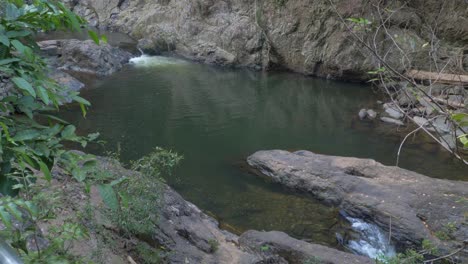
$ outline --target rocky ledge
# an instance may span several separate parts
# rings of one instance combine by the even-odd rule
[[[78,73],[84,73],[99,76],[107,76],[120,70],[129,60],[132,56],[130,53],[119,48],[111,46],[106,43],[100,43],[98,46],[93,40],[86,40],[66,39],[64,40],[49,40],[38,42],[38,44],[42,52],[48,59],[51,65],[61,70]]]
[[[247,161],[254,169],[270,179],[321,201],[329,205],[338,207],[351,217],[359,218],[375,224],[390,234],[392,241],[400,250],[410,247],[419,246],[424,239],[429,240],[440,249],[440,253],[448,253],[456,251],[466,243],[468,232],[466,217],[468,210],[468,183],[464,182],[435,179],[410,171],[396,167],[385,166],[373,160],[321,155],[306,151],[291,152],[279,150],[258,151],[249,157]],[[466,248],[458,253],[458,258],[464,260],[468,259],[468,253]]]
[[[122,235],[121,230],[108,217],[103,210],[105,206],[99,195],[97,188],[92,187],[89,194],[85,193],[82,185],[73,180],[57,167],[53,172],[52,186],[43,181],[42,193],[57,192],[62,202],[56,209],[57,219],[42,224],[41,228],[46,234],[50,227],[58,226],[68,221],[79,219],[79,215],[86,207],[93,208],[92,219],[85,220],[86,226],[90,226],[89,237],[82,240],[73,242],[72,253],[87,260],[99,263],[140,263],[141,255],[134,249],[141,243],[149,244],[154,249],[165,252],[160,263],[204,263],[209,264],[232,263],[250,264],[271,263],[294,263],[301,264],[311,260],[321,263],[339,264],[346,263],[375,263],[371,259],[295,239],[284,233],[275,231],[270,232],[248,231],[239,237],[227,231],[220,229],[217,221],[203,212],[196,206],[185,200],[175,191],[167,185],[161,182],[161,201],[154,201],[154,206],[158,207],[159,213],[158,220],[152,224],[154,232],[135,236]],[[137,172],[125,169],[116,161],[106,158],[98,158],[98,168],[110,173],[116,177],[133,177]],[[96,260],[96,252],[100,252],[100,259]]]

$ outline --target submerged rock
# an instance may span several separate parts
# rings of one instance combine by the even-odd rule
[[[398,248],[403,249],[421,244],[423,239],[427,239],[440,248],[442,254],[454,251],[465,242],[468,232],[464,215],[468,210],[466,199],[468,195],[468,182],[463,182],[435,179],[410,171],[396,167],[385,166],[373,160],[321,155],[306,151],[291,152],[279,150],[257,152],[249,157],[247,161],[252,167],[271,179],[290,188],[302,193],[306,193],[327,204],[339,207],[351,217],[365,220],[375,224],[386,232],[390,231],[392,240]],[[459,258],[466,260],[468,256],[467,251],[458,253]],[[447,230],[447,224],[452,227]],[[437,236],[442,233],[447,236]]]
[[[293,238],[282,232],[275,231],[265,232],[251,230],[242,234],[238,240],[241,247],[248,248],[265,256],[271,256],[280,261],[274,262],[261,262],[265,263],[321,263],[340,264],[344,263],[353,264],[365,264],[376,263],[369,258],[350,254],[320,245],[312,244],[299,240]]]

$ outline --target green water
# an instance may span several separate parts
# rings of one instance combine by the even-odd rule
[[[310,78],[291,73],[265,73],[242,70],[224,69],[169,59],[160,59],[156,65],[145,67],[130,66],[115,75],[96,82],[92,87],[81,94],[94,104],[86,119],[82,118],[78,107],[70,107],[62,113],[64,117],[76,123],[81,133],[99,132],[107,143],[105,148],[93,146],[89,151],[99,154],[107,150],[115,151],[119,145],[123,160],[136,159],[148,153],[156,146],[169,148],[183,155],[184,159],[175,176],[167,179],[168,183],[181,193],[185,198],[218,218],[226,228],[238,232],[250,229],[287,231],[291,235],[327,245],[336,246],[334,235],[339,226],[336,222],[337,211],[321,205],[315,201],[294,195],[276,185],[247,173],[244,161],[249,154],[261,149],[284,149],[293,150],[304,149],[326,154],[372,158],[387,164],[394,164],[395,156],[401,136],[394,136],[395,127],[363,123],[356,119],[358,109],[375,103],[376,97],[368,86]],[[435,146],[411,141],[403,151],[401,166],[441,178],[461,179],[467,175],[465,168],[451,159]]]

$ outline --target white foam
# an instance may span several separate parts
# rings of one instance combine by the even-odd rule
[[[129,63],[138,67],[154,67],[170,65],[174,65],[187,64],[187,61],[171,57],[158,56],[140,55],[142,56],[132,58],[130,59]]]
[[[356,218],[346,217],[346,218],[351,224],[352,229],[360,234],[359,240],[350,240],[347,245],[351,250],[358,254],[367,256],[373,259],[376,259],[383,256],[391,257],[396,255],[394,246],[390,243],[386,235],[375,225]]]

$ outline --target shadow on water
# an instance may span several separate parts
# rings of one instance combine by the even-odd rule
[[[387,164],[394,164],[395,156],[400,140],[398,136],[378,136],[373,125],[357,123],[354,119],[359,109],[375,103],[376,98],[368,86],[315,79],[291,73],[265,73],[243,70],[223,69],[171,59],[167,59],[171,63],[157,63],[151,67],[139,67],[131,65],[122,71],[97,83],[94,88],[81,93],[94,104],[85,120],[77,107],[70,107],[62,113],[63,117],[76,123],[81,133],[100,132],[107,145],[108,150],[114,150],[120,144],[123,161],[136,159],[148,153],[156,146],[169,148],[183,155],[184,159],[175,176],[166,180],[188,200],[221,219],[225,227],[239,232],[249,229],[285,231],[291,235],[327,245],[336,246],[335,238],[337,211],[320,204],[316,201],[295,195],[275,185],[253,176],[239,167],[239,163],[255,151],[263,149],[305,149],[325,154],[371,158]],[[401,158],[403,167],[443,178],[460,179],[467,176],[462,166],[452,160],[441,161],[439,155],[425,151],[419,143],[409,142]],[[100,155],[104,150],[96,146],[88,150]],[[386,130],[395,130],[389,126]]]

